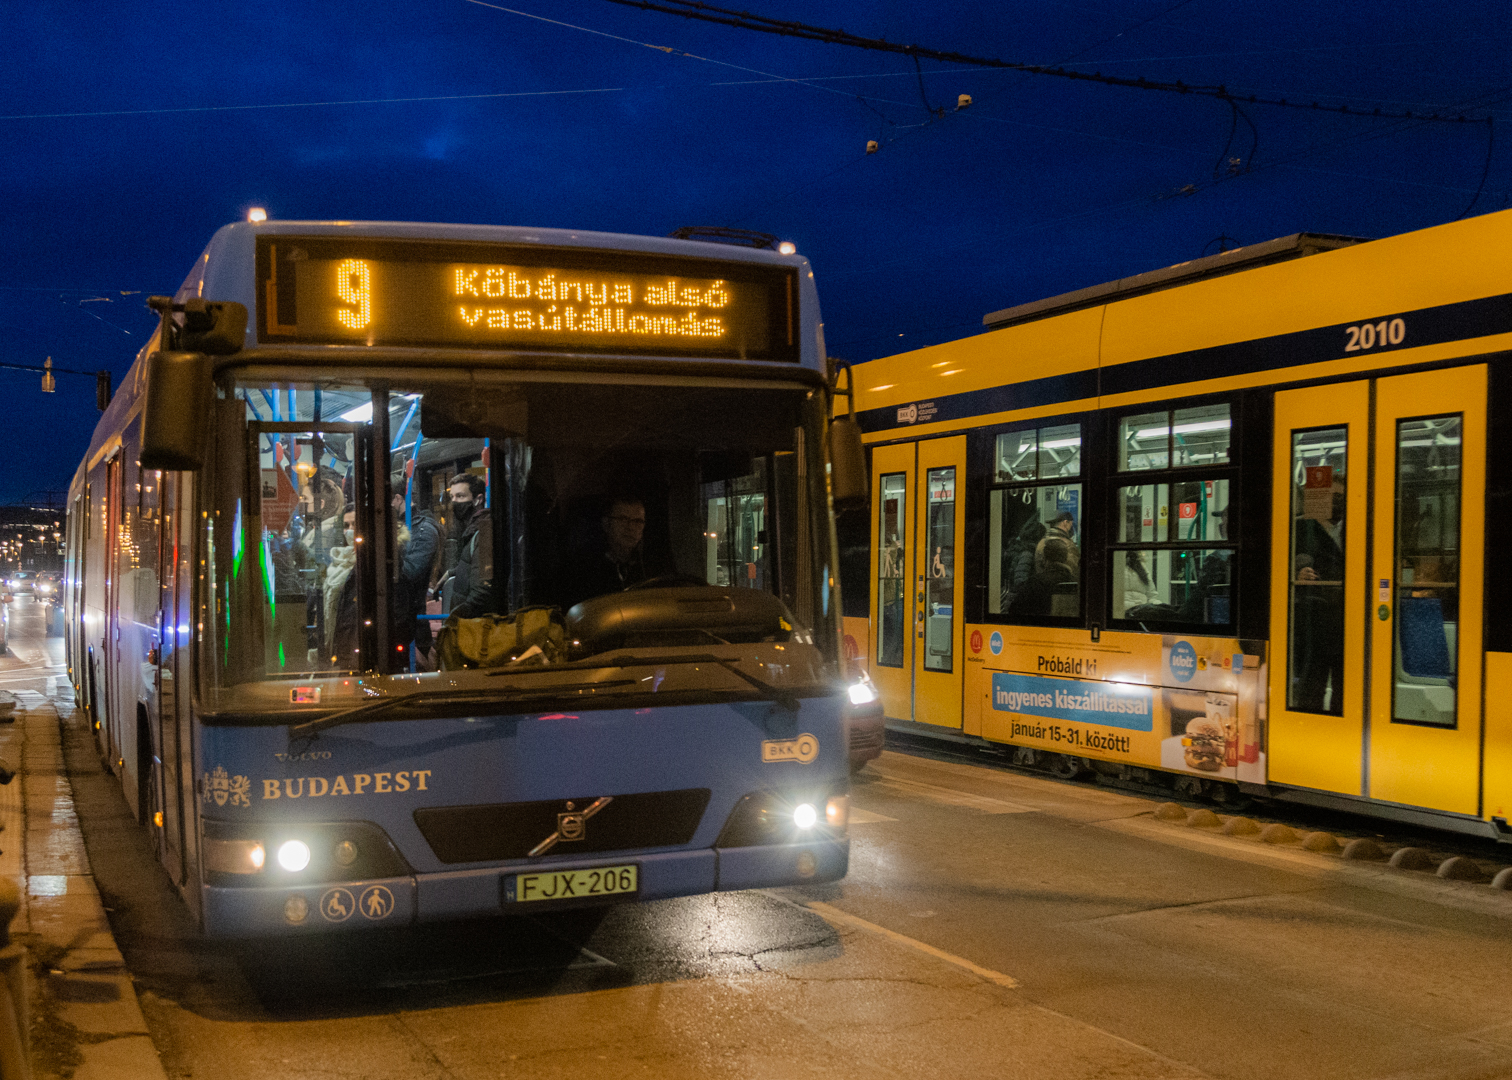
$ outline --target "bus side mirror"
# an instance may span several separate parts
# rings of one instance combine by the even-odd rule
[[[830,436],[831,478],[832,498],[836,509],[864,508],[868,501],[870,486],[860,428],[851,417],[838,417],[831,421],[829,432]]]
[[[200,353],[159,351],[148,355],[146,362],[146,389],[141,431],[140,466],[145,469],[171,471],[195,471],[203,465],[213,393],[212,360]]]

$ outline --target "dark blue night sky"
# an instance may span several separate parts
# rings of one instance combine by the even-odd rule
[[[217,5],[69,0],[0,8],[0,322],[4,362],[124,372],[154,325],[142,297],[174,290],[214,229],[259,205],[276,218],[422,220],[553,226],[660,235],[685,224],[742,225],[792,239],[814,264],[832,353],[857,361],[977,332],[986,312],[1211,253],[1300,231],[1382,237],[1512,205],[1512,70],[1505,61],[1512,7],[1496,3],[1240,3],[1233,0],[1126,0],[954,5],[766,0],[757,13],[978,56],[1200,85],[1327,106],[1466,115],[1463,125],[1377,119],[1247,104],[1240,117],[1224,102],[925,60],[922,80],[907,57],[759,34],[591,0],[514,7],[450,0]],[[0,372],[10,424],[0,502],[65,488],[96,420],[93,380],[60,376],[57,394],[43,395],[32,373]]]

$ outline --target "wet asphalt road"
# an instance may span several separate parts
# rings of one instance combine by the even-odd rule
[[[856,779],[851,876],[826,888],[728,894],[565,914],[248,945],[201,942],[92,751],[61,695],[75,798],[98,883],[168,1076],[205,1078],[764,1077],[974,1077],[1493,1078],[1512,1074],[1512,894],[1156,823],[1152,799],[968,765],[889,754]],[[44,642],[35,602],[22,598],[12,610],[12,655],[0,663],[0,687],[46,693],[58,641]]]

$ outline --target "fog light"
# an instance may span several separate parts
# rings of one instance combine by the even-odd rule
[[[801,851],[798,856],[796,862],[797,873],[802,877],[811,877],[815,874],[817,867],[817,861],[815,855],[809,851]]]
[[[299,840],[288,840],[279,848],[277,857],[279,865],[285,870],[291,872],[300,872],[308,866],[311,858],[311,851],[307,844]]]
[[[808,803],[804,803],[797,806],[793,813],[793,819],[796,826],[800,829],[808,829],[814,826],[817,820],[817,812],[814,806]]]
[[[265,851],[261,843],[255,840],[225,840],[206,837],[202,845],[202,857],[206,871],[234,874],[255,874],[264,867]]]
[[[825,809],[826,824],[831,828],[843,831],[847,827],[849,805],[848,795],[829,796]]]
[[[337,864],[343,867],[349,867],[356,861],[358,853],[357,846],[351,840],[343,840],[336,845],[334,852],[334,857]]]
[[[302,923],[308,917],[309,907],[308,902],[303,896],[295,895],[289,897],[286,901],[284,913],[287,922],[294,924]]]

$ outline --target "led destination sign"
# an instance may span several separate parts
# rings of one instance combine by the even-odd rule
[[[685,355],[764,360],[797,361],[795,276],[791,271],[739,263],[577,249],[544,251],[488,245],[270,237],[258,241],[258,333],[260,342],[493,348]]]

